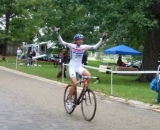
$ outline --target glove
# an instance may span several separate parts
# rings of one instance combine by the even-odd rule
[[[55,34],[59,34],[59,32],[60,28],[56,28],[55,26],[54,31],[57,33]]]

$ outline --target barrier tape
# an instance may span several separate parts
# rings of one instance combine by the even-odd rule
[[[99,68],[91,66],[85,65],[82,66],[88,68],[92,69],[99,70]],[[107,71],[113,71],[110,69],[104,69]],[[70,64],[63,64],[68,66]],[[101,70],[102,70],[102,69],[101,68]]]
[[[160,71],[112,71],[112,73],[116,73],[125,74],[130,74],[128,73],[133,74],[145,74],[146,72],[146,74],[159,73]]]
[[[110,91],[112,92],[110,92],[112,96],[113,92],[113,76],[114,72],[116,74],[151,74],[155,73],[156,74],[160,73],[160,71],[158,71],[159,69],[156,71],[152,70],[154,71],[150,70],[146,71],[114,71],[111,69],[109,69],[105,68],[107,69],[101,68],[101,70],[107,71],[111,72],[111,90]],[[99,70],[99,69],[100,68],[91,66],[85,65],[82,66],[88,68],[92,69]],[[64,74],[62,77],[62,81],[65,81],[63,80],[64,78],[63,79]],[[67,66],[69,65],[67,64],[62,64]],[[61,71],[64,72],[64,70]],[[159,67],[160,69],[160,66]]]
[[[144,73],[148,74],[146,73],[151,74],[156,73],[160,73],[160,71],[149,70],[145,71],[114,71],[111,69],[105,69],[101,68],[101,70],[108,71],[114,73],[119,73],[126,74],[130,73],[135,74],[146,74]],[[82,66],[88,68],[92,69],[99,70],[99,69],[100,68],[91,66],[85,65]],[[67,66],[70,64],[63,64]]]

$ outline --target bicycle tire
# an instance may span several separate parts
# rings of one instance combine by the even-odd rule
[[[83,98],[82,96],[81,108],[82,114],[85,120],[87,121],[91,121],[94,117],[96,113],[97,105],[96,97],[94,93],[91,89],[87,89],[86,92],[85,91]],[[93,106],[93,110],[91,109],[92,110],[88,109],[91,107],[89,106]],[[90,117],[89,114],[89,113],[91,113]],[[86,105],[86,109],[85,107]]]
[[[64,95],[64,107],[67,113],[69,114],[73,113],[73,112],[75,108],[75,106],[71,109],[69,110],[67,106],[66,102],[68,98],[69,91],[71,87],[71,85],[69,85],[65,88]]]

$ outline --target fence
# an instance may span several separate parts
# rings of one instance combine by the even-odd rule
[[[105,70],[105,67],[103,71],[105,71],[106,73],[106,71],[110,72],[111,76],[111,86],[110,90],[111,94],[110,92],[111,96],[113,93],[113,74],[155,74],[160,73],[157,69],[157,71],[152,70],[154,71],[150,70],[146,71],[116,71],[111,69],[107,69],[107,67]],[[91,68],[89,69],[100,70],[98,69],[100,68],[91,66],[83,65],[85,68]],[[64,82],[64,76],[62,76],[62,82]],[[62,75],[64,75],[64,68],[62,71]],[[63,64],[63,69],[64,67],[64,65],[68,66],[68,64]]]

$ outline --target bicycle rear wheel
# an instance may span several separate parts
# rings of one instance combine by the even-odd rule
[[[94,118],[96,111],[97,106],[96,97],[94,93],[91,89],[87,89],[83,97],[82,98],[81,106],[82,114],[84,118],[86,121],[90,121]]]
[[[67,105],[67,103],[69,92],[71,88],[71,85],[68,85],[65,90],[64,93],[64,106],[67,113],[69,114],[73,113],[73,112],[75,108],[75,106],[72,106],[74,107],[69,109]]]

